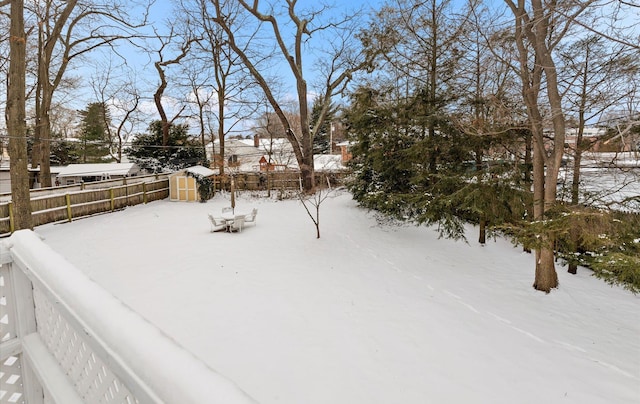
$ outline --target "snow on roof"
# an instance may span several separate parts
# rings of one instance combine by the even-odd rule
[[[257,149],[263,152],[270,151],[292,151],[292,147],[290,141],[285,138],[275,138],[271,139],[267,138],[258,138],[259,144],[257,148],[254,139],[225,139],[225,154],[255,154]],[[213,147],[214,150],[219,150],[219,139],[215,139],[212,143],[209,143],[208,147]]]
[[[133,174],[139,171],[135,163],[98,163],[94,164],[71,164],[61,169],[58,174],[58,177],[85,176],[99,176],[105,174],[123,176]]]
[[[184,171],[187,172],[194,174],[203,176],[205,177],[210,176],[216,174],[216,172],[215,171],[208,168],[200,165],[196,165],[185,169]]]
[[[259,142],[261,147],[266,150],[272,149],[292,149],[291,143],[288,139],[284,138],[276,138],[272,139],[264,138],[259,138]]]
[[[331,171],[344,170],[346,167],[342,163],[342,159],[341,155],[333,155],[324,154],[320,155],[314,155],[314,169],[317,171]]]

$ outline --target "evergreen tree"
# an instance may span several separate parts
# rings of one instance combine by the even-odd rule
[[[149,125],[148,133],[138,134],[132,142],[132,146],[125,151],[129,158],[143,169],[153,172],[169,172],[199,164],[207,166],[206,158],[198,138],[188,134],[188,125],[182,124],[171,124],[169,128],[169,136],[167,145],[163,147],[163,127],[161,121],[154,121]]]
[[[484,243],[489,223],[495,226],[519,222],[526,216],[525,211],[530,200],[527,188],[519,183],[521,177],[517,162],[487,162],[487,166],[478,166],[474,160],[474,153],[479,147],[476,137],[460,131],[445,119],[439,119],[437,123],[437,143],[429,134],[430,123],[420,111],[424,108],[425,99],[419,90],[415,96],[399,101],[391,97],[392,92],[384,88],[377,90],[363,86],[354,93],[352,104],[345,115],[351,137],[355,144],[352,148],[353,158],[351,165],[354,171],[353,179],[348,185],[355,198],[364,206],[380,211],[396,219],[423,224],[437,224],[443,236],[454,238],[464,238],[464,222],[479,224],[481,228],[479,242]],[[430,157],[434,155],[434,147],[438,156],[436,168],[430,166]],[[486,137],[482,146],[487,150],[494,145]]]
[[[347,117],[350,134],[357,145],[352,147],[354,176],[350,186],[356,200],[366,206],[383,212],[397,219],[427,224],[436,224],[445,237],[464,237],[464,222],[480,223],[480,242],[484,242],[488,224],[499,225],[523,220],[528,187],[519,185],[521,164],[519,159],[507,160],[495,150],[503,150],[514,142],[501,136],[514,135],[515,131],[507,133],[513,124],[503,124],[505,108],[498,101],[506,98],[501,86],[506,82],[503,75],[494,75],[496,91],[486,89],[482,84],[490,74],[483,75],[476,68],[483,65],[483,51],[478,47],[472,55],[467,48],[470,19],[452,12],[450,1],[433,1],[423,2],[402,2],[384,9],[375,25],[365,34],[366,46],[383,51],[379,66],[369,83],[355,91]],[[468,104],[473,104],[473,119],[460,119],[468,116]],[[512,149],[518,153],[524,148],[520,143]],[[476,124],[476,130],[469,130],[469,123]],[[485,102],[496,99],[496,105]]]
[[[463,154],[454,131],[449,133],[439,130],[439,159],[448,164],[440,164],[437,173],[432,172],[428,161],[433,151],[434,143],[428,133],[428,122],[414,114],[423,99],[421,95],[400,101],[391,98],[388,89],[377,90],[370,87],[362,87],[355,92],[351,108],[347,110],[346,117],[349,132],[356,144],[352,147],[354,177],[349,186],[356,200],[367,207],[379,210],[397,219],[414,221],[418,223],[441,223],[443,232],[448,236],[460,238],[462,230],[461,221],[454,216],[452,207],[444,198],[460,187],[461,180],[445,173],[462,167]]]
[[[87,109],[79,111],[81,117],[80,132],[79,138],[80,140],[80,159],[82,163],[95,163],[104,162],[106,158],[110,155],[108,147],[109,142],[108,135],[108,126],[110,123],[110,117],[106,104],[99,102],[88,104]]]
[[[65,139],[61,139],[55,141],[51,143],[51,150],[50,159],[51,165],[56,165],[61,166],[70,164],[77,163],[80,158],[80,152],[77,143],[69,141]]]
[[[314,133],[315,133],[313,140],[313,150],[314,154],[324,154],[331,153],[332,149],[331,128],[331,122],[335,119],[337,108],[332,102],[328,106],[328,110],[324,120],[320,124],[318,128]],[[312,128],[316,126],[321,115],[322,109],[325,105],[323,98],[320,96],[314,100],[311,111],[310,124]]]

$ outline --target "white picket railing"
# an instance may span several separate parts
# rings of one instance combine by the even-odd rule
[[[48,246],[32,231],[21,229],[0,244],[0,404],[11,403],[39,404],[114,403],[131,404],[135,403],[200,404],[207,403],[243,404],[256,402],[230,381],[221,376],[95,283]]]

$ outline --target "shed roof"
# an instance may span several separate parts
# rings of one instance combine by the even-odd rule
[[[196,166],[189,167],[184,170],[186,172],[192,173],[193,174],[200,175],[205,177],[210,176],[216,174],[216,172],[215,171],[203,166],[199,165],[194,165]]]

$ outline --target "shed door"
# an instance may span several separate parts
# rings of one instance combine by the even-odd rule
[[[188,177],[185,177],[179,176],[175,179],[177,179],[177,200],[180,201],[188,201],[189,189],[189,184]]]

